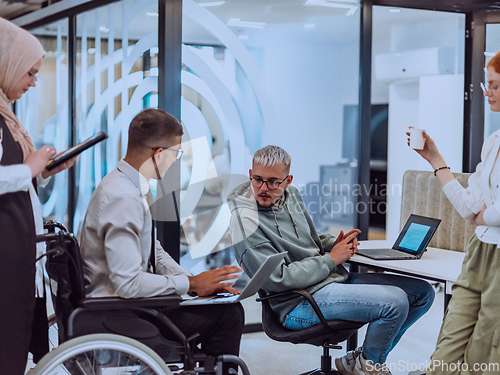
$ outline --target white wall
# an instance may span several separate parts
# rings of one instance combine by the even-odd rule
[[[412,126],[423,129],[433,138],[452,172],[462,172],[463,126],[463,94],[464,76],[458,73],[457,75],[423,76],[417,81],[410,83],[395,83],[390,85],[389,106],[388,172],[388,186],[387,239],[395,240],[399,232],[400,227],[401,193],[401,185],[404,172],[411,169],[420,170],[432,170],[431,166],[419,155],[412,149],[407,146],[406,133],[408,126]]]
[[[273,98],[277,122],[272,128],[263,128],[262,145],[277,144],[286,149],[292,157],[292,172],[295,177],[294,183],[302,184],[319,180],[319,165],[333,165],[341,160],[342,148],[343,108],[344,104],[357,104],[358,98],[359,47],[358,43],[341,43],[330,45],[307,43],[299,43],[295,40],[285,40],[281,39],[267,44],[265,49],[264,70],[269,97]]]

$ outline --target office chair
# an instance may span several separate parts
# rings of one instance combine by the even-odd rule
[[[295,290],[269,295],[264,291],[260,289],[258,301],[262,302],[262,324],[265,332],[271,339],[282,342],[290,342],[294,344],[304,343],[323,347],[323,354],[321,357],[321,367],[299,375],[340,375],[340,373],[332,369],[332,359],[329,352],[330,349],[341,349],[342,347],[337,344],[347,339],[366,323],[364,322],[355,322],[340,320],[326,321],[316,302],[309,292],[302,290]],[[272,309],[269,303],[269,299],[292,294],[299,294],[309,302],[320,320],[322,324],[299,330],[289,330],[283,326]]]
[[[77,240],[59,224],[50,222],[44,226],[50,233],[37,236],[37,242],[47,241],[47,255],[46,270],[50,279],[51,291],[59,333],[59,342],[63,344],[45,357],[30,374],[52,374],[55,368],[74,374],[96,374],[96,367],[101,370],[112,367],[111,373],[118,373],[117,367],[124,373],[171,374],[170,370],[177,371],[184,375],[210,374],[221,375],[223,363],[229,362],[239,365],[245,375],[249,375],[246,365],[238,356],[223,355],[216,358],[208,356],[198,350],[195,344],[197,334],[187,337],[164,315],[153,309],[178,306],[182,298],[176,295],[143,298],[125,299],[117,297],[86,298],[81,258]],[[169,340],[164,337],[165,332],[169,332]],[[56,234],[56,228],[61,229]]]

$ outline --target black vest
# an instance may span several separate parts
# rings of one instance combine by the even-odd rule
[[[28,191],[17,191],[0,195],[0,286],[0,329],[0,365],[3,374],[23,373],[30,341],[35,302],[35,260],[36,256],[35,227],[31,202]],[[2,131],[2,140],[3,154],[0,164],[4,166],[23,163],[23,154],[21,148],[14,140],[11,133],[5,123],[4,119],[0,116],[0,127]]]

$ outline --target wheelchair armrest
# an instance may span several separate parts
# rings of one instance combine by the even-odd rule
[[[166,307],[177,306],[183,299],[177,295],[167,295],[165,296],[161,296],[142,298],[132,298],[128,299],[117,297],[106,297],[86,298],[80,301],[80,306],[89,309],[97,310],[120,309],[124,309],[144,307],[150,308],[161,307]]]
[[[333,335],[335,334],[328,324],[324,316],[316,302],[310,293],[305,290],[292,290],[290,291],[282,292],[275,294],[262,296],[261,293],[266,293],[259,291],[259,297],[255,300],[259,301],[268,300],[274,298],[288,295],[293,294],[298,294],[307,300],[311,306],[318,317],[321,323],[325,329],[329,334]]]

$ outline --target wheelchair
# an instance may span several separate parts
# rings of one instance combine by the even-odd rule
[[[154,308],[177,307],[183,298],[176,295],[128,299],[116,297],[86,298],[85,294],[83,273],[79,247],[75,237],[60,224],[52,221],[44,224],[48,233],[37,236],[37,242],[47,242],[45,269],[49,279],[52,300],[54,307],[60,345],[43,357],[34,368],[29,371],[29,375],[53,375],[60,374],[83,375],[92,374],[109,375],[169,375],[173,373],[183,375],[201,375],[208,374],[221,375],[223,363],[231,363],[239,367],[244,375],[250,375],[247,366],[239,357],[232,355],[222,355],[215,358],[202,353],[195,344],[197,334],[187,337],[164,315],[157,312]],[[169,339],[165,338],[162,333],[168,332]]]

